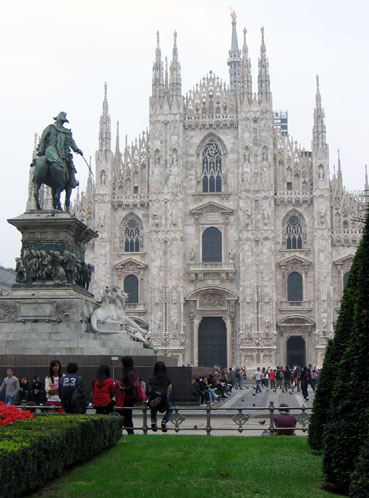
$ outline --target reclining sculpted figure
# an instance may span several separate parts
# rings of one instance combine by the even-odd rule
[[[142,328],[130,318],[126,314],[125,307],[128,296],[126,292],[122,291],[119,287],[115,286],[116,287],[107,287],[100,307],[93,312],[90,317],[90,320],[92,328],[96,333],[104,334],[119,333],[119,331],[109,330],[103,330],[98,326],[98,322],[105,324],[120,324],[121,331],[126,331],[132,339],[143,343],[149,346],[149,334],[146,330]]]

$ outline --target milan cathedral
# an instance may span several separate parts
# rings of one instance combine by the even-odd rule
[[[262,27],[257,85],[253,84],[245,29],[241,50],[238,44],[236,17],[233,13],[231,40],[228,61],[229,83],[222,82],[211,70],[187,93],[183,95],[176,32],[170,63],[163,65],[158,33],[153,67],[148,130],[121,149],[118,124],[113,151],[106,85],[99,131],[95,181],[90,175],[85,192],[78,195],[74,208],[77,216],[100,234],[97,240],[90,241],[85,258],[95,267],[91,287],[97,297],[102,296],[106,286],[118,285],[129,294],[126,311],[140,326],[149,330],[154,347],[162,353],[177,357],[179,364],[236,366],[322,365],[327,341],[333,334],[341,297],[360,238],[364,203],[364,193],[351,193],[344,187],[339,156],[337,171],[330,175],[325,119],[318,77],[313,115],[311,151],[302,148],[275,119],[266,46]]]

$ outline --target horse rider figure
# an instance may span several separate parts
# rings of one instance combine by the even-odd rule
[[[64,127],[64,123],[69,123],[64,112],[60,112],[57,116],[53,118],[56,122],[46,127],[41,136],[38,146],[38,156],[42,156],[45,155],[48,163],[54,163],[58,166],[64,169],[67,168],[68,178],[68,182],[71,188],[75,188],[79,183],[74,174],[77,172],[73,162],[73,156],[70,151],[71,148],[74,152],[83,156],[82,150],[78,148],[73,138],[71,130]]]

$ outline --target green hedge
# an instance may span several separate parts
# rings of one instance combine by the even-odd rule
[[[366,441],[362,447],[360,453],[359,458],[356,464],[354,473],[351,477],[350,488],[350,492],[349,496],[353,498],[368,498],[369,494],[369,433],[366,440]]]
[[[0,497],[9,498],[19,496],[45,484],[48,480],[61,475],[64,469],[70,466],[81,463],[98,454],[105,449],[112,447],[122,436],[123,417],[105,416],[65,415],[61,416],[53,415],[48,415],[13,423],[0,428]]]

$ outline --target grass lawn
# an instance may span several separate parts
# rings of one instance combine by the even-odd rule
[[[86,464],[74,469],[48,485],[42,490],[31,496],[60,498],[77,497],[129,497],[166,498],[193,497],[302,498],[309,497],[314,498],[339,496],[320,489],[323,482],[321,467],[321,457],[311,454],[305,437],[230,437],[182,436],[168,435],[152,436],[136,435],[131,437],[124,436],[115,447]]]

